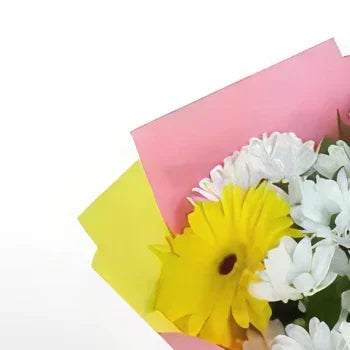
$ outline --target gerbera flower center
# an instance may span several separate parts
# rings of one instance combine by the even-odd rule
[[[232,271],[237,260],[237,258],[235,254],[229,254],[231,255],[227,255],[221,262],[218,270],[221,275],[226,275],[230,273]]]
[[[245,190],[237,185],[229,184],[223,187],[220,201],[196,201],[194,211],[188,215],[189,227],[185,228],[183,233],[169,238],[169,246],[161,247],[158,253],[163,265],[157,291],[155,308],[176,325],[179,330],[186,334],[199,337],[230,350],[242,349],[242,344],[246,337],[245,330],[251,326],[264,333],[271,316],[271,309],[267,301],[256,298],[249,293],[249,285],[257,280],[255,271],[272,248],[276,247],[283,236],[299,235],[299,231],[290,228],[294,221],[289,217],[290,206],[266,181],[258,185]]]

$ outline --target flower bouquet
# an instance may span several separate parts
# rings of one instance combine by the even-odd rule
[[[348,117],[350,105],[350,60],[341,56],[333,39],[143,126],[132,133],[141,158],[80,216],[80,221],[98,246],[92,267],[175,349],[179,349],[310,350],[350,350],[350,323],[347,318],[350,311],[350,155]]]

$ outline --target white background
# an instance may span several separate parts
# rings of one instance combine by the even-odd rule
[[[76,217],[138,157],[129,132],[138,126],[259,70],[334,36],[344,53],[350,53],[350,8],[347,1],[220,1],[178,1],[129,0],[119,1],[87,0],[33,1],[0,0],[0,350],[31,349],[39,350],[74,349],[95,350],[170,349],[90,267],[95,247],[78,223]]]

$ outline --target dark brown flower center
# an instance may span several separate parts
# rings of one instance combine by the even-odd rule
[[[227,255],[221,262],[218,270],[221,275],[226,275],[230,273],[232,271],[237,260],[237,258],[235,254],[229,254],[231,255]]]

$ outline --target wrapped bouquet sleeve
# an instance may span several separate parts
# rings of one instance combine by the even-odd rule
[[[235,150],[239,149],[251,138],[266,132],[281,131],[294,131],[300,138],[319,141],[326,135],[335,136],[337,132],[337,121],[335,117],[338,108],[342,114],[348,113],[350,94],[350,57],[343,57],[333,39],[315,47],[240,81],[137,129],[132,133],[142,162],[163,216],[170,228],[176,232],[181,232],[186,223],[186,217],[191,207],[186,198],[200,179],[207,175],[212,168]]]
[[[260,169],[257,183],[239,186],[235,180],[227,186],[227,181],[218,189],[214,180],[223,176],[223,159],[227,163],[227,156],[240,149],[251,139],[250,147],[279,148],[285,150],[290,142],[293,155],[297,152],[305,163],[309,161],[308,172],[316,161],[313,143],[303,143],[293,135],[318,143],[327,136],[337,138],[338,132],[337,110],[340,115],[348,115],[350,104],[350,59],[341,55],[334,41],[330,40],[227,87],[141,127],[132,132],[141,159],[135,163],[80,216],[80,221],[98,247],[92,267],[176,350],[197,349],[269,349],[269,327],[266,322],[272,317],[269,302],[249,295],[249,284],[259,281],[254,272],[264,269],[263,261],[278,247],[299,251],[294,245],[308,246],[310,237],[303,238],[303,227],[294,223],[289,214],[296,203],[273,185],[280,181],[291,186],[292,178],[279,177],[270,171],[273,181]],[[214,201],[197,200],[192,191],[210,172],[212,178],[207,180],[198,192],[214,197]],[[252,138],[275,131],[279,131],[262,141]],[[235,290],[233,300],[229,283],[231,276]],[[274,238],[267,241],[262,234],[268,235],[272,229]],[[336,250],[327,246],[324,251],[334,255]],[[238,154],[234,154],[230,162],[237,162]],[[301,169],[294,177],[293,181],[304,173]],[[231,242],[232,231],[238,236]],[[263,346],[260,333],[265,337]],[[235,247],[232,252],[226,247]],[[213,261],[213,270],[208,261]],[[243,149],[249,155],[249,149]]]

